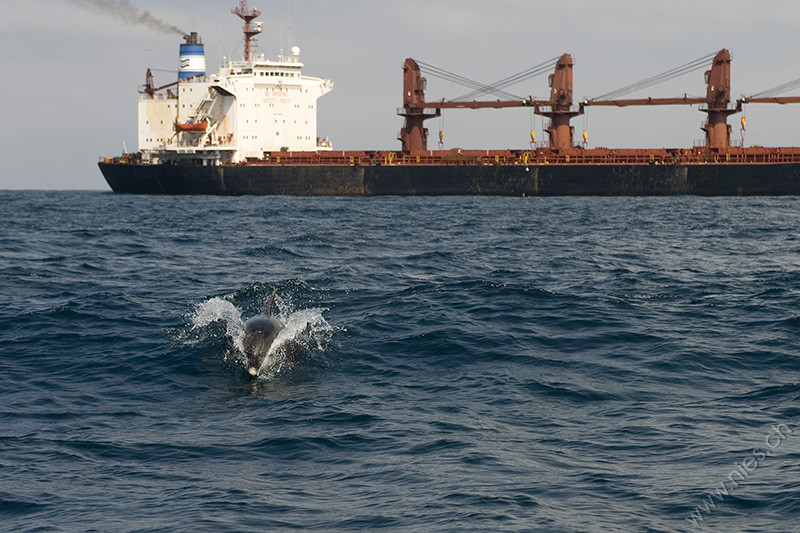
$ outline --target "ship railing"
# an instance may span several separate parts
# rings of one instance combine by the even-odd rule
[[[697,139],[693,141],[693,147],[698,148],[707,148],[707,141],[704,139]],[[744,145],[741,139],[730,139],[729,144],[730,147],[743,147]]]
[[[442,166],[484,166],[501,165],[505,166],[554,165],[649,165],[738,164],[800,164],[800,149],[786,149],[766,148],[760,149],[756,147],[740,152],[726,152],[711,155],[690,150],[679,150],[669,154],[616,154],[610,153],[599,155],[562,154],[516,151],[506,154],[484,155],[444,156],[437,154],[410,155],[399,152],[335,152],[326,154],[311,152],[275,152],[262,159],[249,159],[248,163],[256,165],[299,166]],[[124,164],[129,162],[130,153],[120,157],[111,158],[101,157],[100,161],[109,164]]]
[[[222,64],[223,67],[232,68],[236,69],[237,68],[246,68],[252,66],[251,62],[241,61],[227,61]]]
[[[800,149],[756,148],[734,148],[728,150],[712,151],[704,149],[680,149],[638,150],[634,153],[604,149],[571,151],[567,153],[552,151],[548,149],[528,150],[464,151],[454,150],[443,152],[422,152],[417,155],[383,151],[363,152],[330,151],[326,152],[267,152],[262,159],[251,159],[250,163],[260,165],[301,166],[442,166],[484,166],[501,165],[505,166],[524,165],[661,165],[694,164],[739,164],[800,163]]]
[[[212,81],[211,77],[206,76],[202,76],[198,75],[180,80],[180,83],[207,83]]]
[[[482,153],[453,151],[444,154],[431,152],[410,155],[396,152],[272,152],[265,154],[264,158],[250,161],[254,164],[272,165],[333,166],[373,166],[377,165],[394,166],[401,166],[405,165],[422,166],[444,165],[449,166],[476,166],[546,164],[665,164],[674,162],[671,155],[618,155],[612,154],[594,155],[539,153],[535,151],[513,150]]]
[[[145,94],[140,94],[139,100],[177,100],[179,97],[175,94],[161,93],[157,93],[152,96]]]

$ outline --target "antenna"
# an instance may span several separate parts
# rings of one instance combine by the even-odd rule
[[[294,45],[292,31],[291,3],[287,0],[287,22],[288,44],[290,48]]]
[[[240,6],[237,8],[232,10],[232,13],[242,18],[245,22],[244,29],[244,39],[245,41],[244,56],[245,61],[251,61],[251,41],[254,36],[260,34],[262,30],[261,24],[257,23],[255,27],[251,27],[251,22],[256,18],[260,16],[261,11],[255,8],[251,9],[248,9],[247,0],[240,0]]]

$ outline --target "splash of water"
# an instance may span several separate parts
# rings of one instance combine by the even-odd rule
[[[244,322],[241,317],[241,311],[231,302],[218,297],[214,297],[197,305],[191,318],[192,330],[198,330],[206,327],[216,322],[223,322],[226,326],[226,336],[231,339],[237,351],[243,354],[244,348],[243,344],[244,334]]]
[[[291,368],[302,354],[323,351],[334,330],[323,317],[324,309],[314,308],[295,310],[282,306],[283,312],[275,316],[286,325],[275,340],[258,373],[259,377],[268,377],[279,373],[286,368]],[[225,323],[225,334],[233,344],[235,353],[230,354],[239,365],[246,365],[243,342],[245,334],[244,322],[241,316],[241,311],[231,302],[222,298],[215,297],[197,305],[191,317],[192,330],[200,330],[218,322]]]
[[[294,360],[299,352],[322,351],[333,330],[324,318],[322,314],[324,310],[319,308],[312,308],[295,311],[284,318],[280,317],[285,326],[277,336],[258,374],[260,374],[266,370],[280,371],[284,365],[289,364]]]
[[[115,18],[129,25],[140,25],[162,33],[186,35],[186,32],[175,26],[155,16],[146,10],[142,10],[132,5],[129,0],[69,0],[74,4],[86,8],[93,8],[98,12]]]

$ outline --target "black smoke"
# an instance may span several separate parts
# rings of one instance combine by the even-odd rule
[[[179,28],[155,16],[148,11],[140,9],[134,6],[127,0],[69,0],[73,3],[79,6],[95,10],[99,13],[114,17],[126,24],[133,25],[140,25],[162,33],[186,35],[186,33]]]

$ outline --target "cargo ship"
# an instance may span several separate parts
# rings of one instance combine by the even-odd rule
[[[511,97],[492,100],[465,99],[426,101],[426,80],[419,62],[409,58],[403,65],[403,104],[397,114],[403,118],[399,150],[336,151],[329,140],[317,135],[317,100],[333,89],[333,81],[304,75],[298,46],[291,49],[291,55],[273,60],[254,53],[252,39],[263,31],[258,12],[242,0],[232,12],[244,21],[244,60],[223,62],[217,74],[206,75],[203,41],[195,32],[185,36],[180,48],[179,80],[157,88],[149,69],[138,102],[138,152],[100,160],[99,167],[106,181],[115,193],[178,195],[285,195],[308,196],[458,195],[549,196],[744,195],[800,195],[800,148],[746,147],[732,143],[728,119],[748,103],[800,103],[800,97],[772,95],[768,92],[732,102],[730,86],[731,56],[726,49],[706,58],[712,63],[705,75],[706,97],[621,99],[622,92],[577,103],[573,101],[573,60],[568,53],[543,66],[551,68],[548,99],[514,97],[502,90],[503,83],[470,85],[478,92]],[[704,143],[690,148],[632,149],[587,148],[585,131],[582,143],[576,143],[572,120],[591,106],[633,106],[696,105],[706,115]],[[438,150],[429,149],[426,120],[441,116],[442,110],[523,107],[549,120],[546,144],[537,144],[532,130],[530,146],[522,149],[444,149],[440,139]],[[628,87],[637,89],[665,78],[663,74]],[[695,63],[665,73],[682,74]]]

